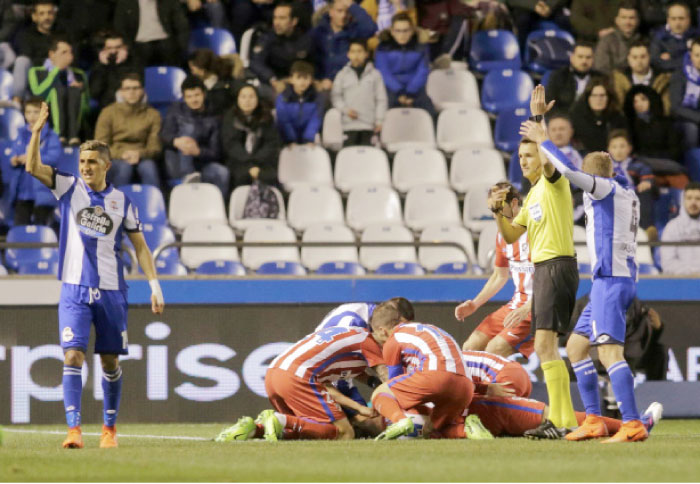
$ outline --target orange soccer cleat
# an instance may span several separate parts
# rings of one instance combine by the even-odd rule
[[[618,432],[610,438],[603,441],[602,443],[635,442],[642,441],[648,439],[648,432],[640,420],[634,420],[623,423]]]
[[[66,449],[78,449],[83,448],[84,444],[83,443],[82,434],[80,426],[75,427],[69,427],[66,439],[62,442],[62,447]]]
[[[99,448],[114,448],[118,447],[118,443],[116,433],[116,426],[108,427],[103,425],[101,434]]]
[[[565,436],[564,438],[569,441],[579,441],[593,439],[603,437],[607,437],[609,433],[605,423],[601,417],[596,415],[588,414],[582,424],[576,429]]]

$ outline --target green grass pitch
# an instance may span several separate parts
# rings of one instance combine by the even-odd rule
[[[0,449],[0,481],[361,481],[387,482],[408,481],[637,481],[696,481],[700,479],[700,420],[669,420],[660,422],[646,443],[603,445],[597,442],[573,443],[562,441],[534,442],[519,438],[504,438],[493,441],[432,441],[420,440],[384,442],[361,441],[343,442],[245,442],[222,444],[207,441],[223,428],[224,424],[125,424],[118,427],[121,436],[119,449],[99,450],[97,436],[85,435],[85,450],[64,450],[60,448],[65,428],[58,426],[13,426],[5,429],[3,445]],[[84,425],[85,433],[100,431],[97,425]]]

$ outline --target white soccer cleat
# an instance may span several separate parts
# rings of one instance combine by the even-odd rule
[[[654,402],[650,404],[650,405],[642,415],[641,420],[648,432],[661,420],[663,412],[663,405],[658,402]]]

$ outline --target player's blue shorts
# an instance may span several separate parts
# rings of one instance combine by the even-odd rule
[[[89,340],[91,325],[95,324],[95,353],[102,354],[128,354],[127,343],[127,291],[113,290],[104,290],[78,285],[64,283],[62,287],[58,310],[59,320],[59,336],[63,350],[76,349],[86,352]]]
[[[636,295],[636,282],[630,277],[601,277],[593,280],[589,303],[585,307],[575,327],[573,332],[589,338],[592,345],[609,344],[624,344],[626,329],[626,312]]]

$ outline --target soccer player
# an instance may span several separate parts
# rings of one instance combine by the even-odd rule
[[[490,396],[503,396],[530,397],[532,386],[529,376],[523,367],[518,362],[509,360],[498,355],[480,351],[461,351],[467,374],[475,385],[475,393]]]
[[[558,351],[558,336],[567,332],[576,297],[579,277],[573,241],[573,206],[569,181],[559,173],[547,158],[541,159],[537,144],[526,138],[521,141],[519,148],[519,157],[523,175],[531,182],[532,186],[518,215],[511,221],[503,212],[503,202],[507,194],[506,190],[495,190],[489,200],[489,207],[497,212],[496,220],[500,232],[507,243],[514,243],[527,231],[529,236],[531,259],[535,266],[532,302],[532,318],[535,325],[535,351],[540,359],[549,397],[550,419],[526,435],[532,438],[549,438],[556,433],[562,437],[566,432],[565,428],[572,428],[577,425],[570,394],[569,372]],[[544,87],[537,86],[531,100],[531,111],[534,119],[540,121],[554,103],[544,104]],[[557,428],[560,432],[550,432],[550,428]]]
[[[332,327],[359,327],[367,329],[371,331],[369,324],[370,318],[377,304],[369,303],[347,303],[338,306],[329,312],[315,330],[318,331]]]
[[[100,440],[100,448],[112,448],[118,446],[115,426],[121,396],[122,376],[118,355],[127,354],[127,287],[123,275],[123,265],[120,256],[122,238],[124,231],[133,243],[138,261],[149,281],[151,288],[151,305],[154,314],[162,314],[164,303],[151,252],[145,242],[135,208],[124,194],[106,182],[106,174],[111,165],[109,147],[100,141],[87,141],[80,146],[79,170],[81,178],[59,172],[55,168],[42,164],[40,153],[40,134],[49,114],[48,106],[43,102],[39,117],[32,127],[32,134],[27,150],[26,170],[50,189],[58,200],[61,212],[59,278],[63,282],[58,309],[59,331],[64,352],[63,391],[68,433],[63,448],[82,448],[81,417],[82,368],[88,343],[91,325],[95,325],[95,353],[100,353],[103,373],[102,386],[104,393],[104,423]]]
[[[623,355],[626,326],[626,312],[636,295],[637,264],[635,260],[637,231],[639,222],[639,201],[634,190],[623,177],[614,178],[613,162],[609,154],[604,152],[590,152],[583,160],[582,170],[577,169],[548,139],[545,128],[540,124],[528,120],[522,125],[521,133],[534,141],[559,172],[584,191],[584,205],[586,216],[587,245],[593,268],[593,283],[588,304],[581,315],[567,343],[567,352],[578,381],[578,385],[587,416],[583,425],[566,436],[567,440],[584,440],[607,436],[609,430],[602,419],[597,374],[589,354],[591,346],[597,347],[600,360],[607,370],[616,399],[619,403],[623,424],[619,431],[604,443],[642,441],[649,436],[640,419],[634,395],[634,378]]]
[[[506,357],[518,351],[527,358],[534,352],[534,344],[531,334],[531,300],[534,269],[530,256],[528,236],[526,231],[513,244],[507,244],[500,233],[497,234],[496,253],[493,272],[479,294],[472,300],[467,300],[455,308],[455,318],[461,321],[469,316],[490,299],[507,283],[509,271],[515,286],[515,291],[512,300],[485,318],[472,333],[462,347],[466,350],[485,351]],[[507,190],[501,212],[504,216],[511,219],[519,214],[523,196],[509,182],[500,182],[489,190],[489,196],[493,190]]]

